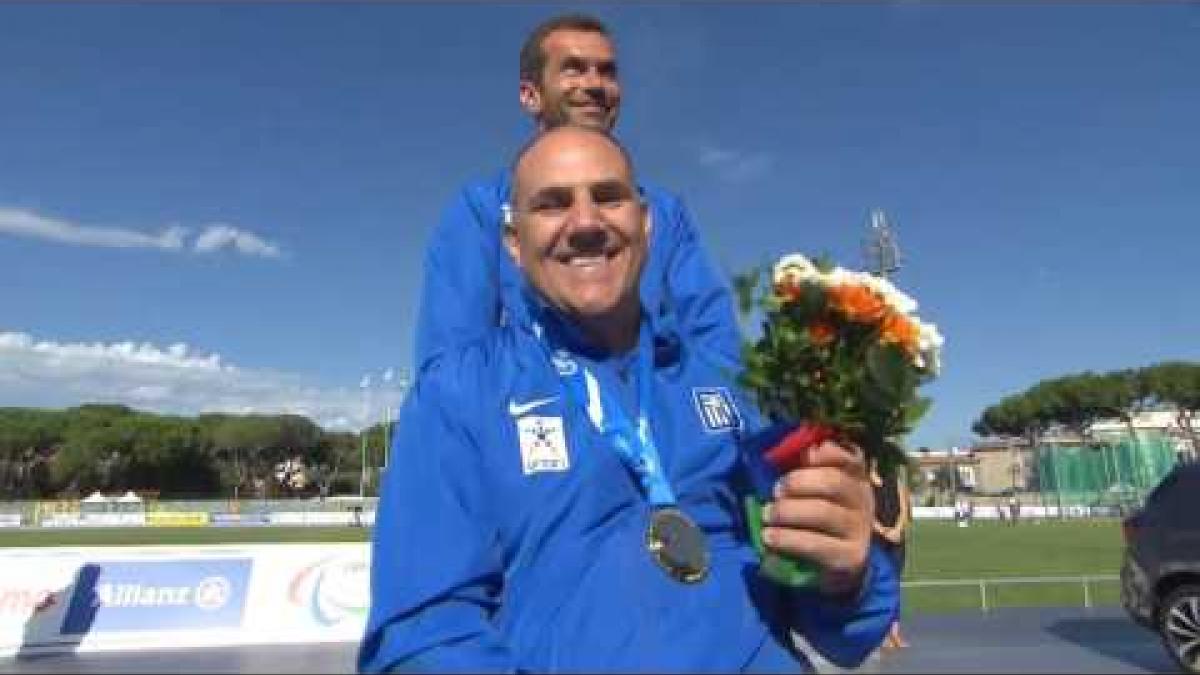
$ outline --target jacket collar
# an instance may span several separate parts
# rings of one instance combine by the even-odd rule
[[[571,320],[549,304],[524,278],[521,285],[521,301],[519,309],[513,312],[509,318],[514,328],[535,338],[544,340],[552,350],[564,350],[594,361],[603,361],[614,357],[604,349],[589,342],[577,326]],[[667,367],[678,363],[681,357],[681,341],[672,316],[664,313],[656,315],[643,309],[641,331],[649,331],[648,340],[639,339],[639,345],[649,344],[654,351],[653,359],[655,368]],[[541,337],[536,333],[541,330]]]

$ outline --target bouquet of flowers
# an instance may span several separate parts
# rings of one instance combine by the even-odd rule
[[[744,346],[744,369],[738,381],[767,416],[793,430],[765,453],[766,465],[781,475],[805,463],[808,450],[829,439],[842,439],[860,446],[873,461],[881,475],[888,475],[905,461],[900,443],[930,407],[930,399],[919,396],[916,390],[939,373],[942,338],[935,325],[923,322],[915,314],[917,303],[882,277],[833,266],[827,259],[814,261],[795,253],[778,260],[769,283],[763,283],[761,270],[737,278],[736,283],[744,310],[758,306],[764,317],[762,337]],[[796,587],[812,584],[817,570],[805,562],[784,558],[765,550],[761,542],[761,499],[769,499],[769,493],[747,498],[746,508],[753,542],[762,559],[762,571],[771,578]]]

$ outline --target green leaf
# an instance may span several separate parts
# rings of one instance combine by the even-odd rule
[[[877,386],[887,396],[893,399],[901,399],[916,386],[916,376],[906,356],[898,346],[890,345],[874,345],[867,350],[867,367],[871,382]]]
[[[928,411],[932,403],[932,399],[928,397],[920,397],[904,408],[903,425],[909,429],[915,427]]]
[[[763,267],[755,267],[742,274],[734,275],[733,284],[739,315],[744,319],[748,317],[754,309],[755,301],[755,293],[760,283],[763,272]]]

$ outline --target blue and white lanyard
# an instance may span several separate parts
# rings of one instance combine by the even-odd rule
[[[647,409],[651,396],[651,384],[653,376],[652,349],[639,337],[637,360],[638,408],[636,428],[612,392],[602,385],[593,373],[576,359],[571,359],[571,367],[564,367],[558,352],[549,354],[570,398],[578,405],[585,405],[588,416],[594,427],[617,453],[621,460],[637,477],[644,493],[655,508],[664,508],[676,505],[676,498],[668,480],[650,430]],[[541,325],[535,325],[534,333],[549,351]]]

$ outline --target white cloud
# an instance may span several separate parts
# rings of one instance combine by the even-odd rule
[[[254,234],[229,225],[221,224],[215,224],[207,227],[195,240],[194,247],[197,252],[206,253],[228,248],[233,249],[243,254],[267,257],[278,257],[282,254],[277,246],[266,241]]]
[[[57,242],[77,245],[120,248],[155,248],[172,251],[178,251],[184,248],[185,229],[177,226],[168,227],[158,234],[149,234],[120,228],[83,226],[69,222],[39,215],[30,211],[4,207],[0,207],[0,232],[49,240]]]
[[[721,179],[731,182],[743,182],[763,176],[773,167],[774,160],[767,152],[752,152],[720,147],[709,144],[700,144],[697,148],[697,158],[700,165],[716,173]]]
[[[190,229],[175,225],[169,226],[154,234],[125,228],[83,225],[42,215],[29,210],[0,206],[0,233],[34,238],[72,245],[115,248],[147,248],[173,252],[191,251],[203,254],[229,249],[245,255],[268,257],[279,257],[281,253],[279,246],[248,231],[224,224],[210,224],[188,245],[187,236]]]
[[[146,342],[73,343],[38,340],[25,333],[0,331],[0,406],[66,407],[88,402],[112,402],[154,412],[193,415],[204,412],[257,413],[289,413],[307,416],[327,429],[353,430],[381,420],[386,405],[394,410],[402,398],[402,381],[365,390],[353,387],[322,388],[307,382],[299,375],[235,366],[224,362],[219,354],[203,354],[180,342],[162,348]]]

